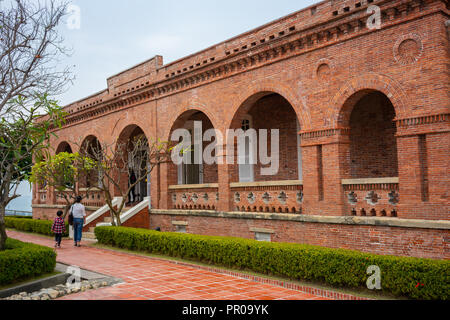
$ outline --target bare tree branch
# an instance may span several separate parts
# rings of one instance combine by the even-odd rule
[[[7,3],[0,2],[1,7],[0,16],[0,116],[5,114],[4,109],[9,101],[18,96],[30,97],[34,92],[46,92],[52,95],[62,93],[73,79],[69,67],[61,68],[59,57],[70,55],[71,51],[63,45],[63,40],[59,34],[57,28],[66,14],[68,2],[57,0],[15,0]]]

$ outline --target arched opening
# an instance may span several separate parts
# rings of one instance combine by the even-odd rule
[[[149,174],[147,169],[149,164],[149,145],[148,140],[143,131],[138,125],[129,125],[123,130],[119,136],[116,147],[116,152],[123,152],[123,155],[116,157],[123,162],[116,165],[120,168],[120,178],[119,182],[122,190],[126,190],[136,184],[127,196],[127,205],[130,206],[134,205],[143,201],[145,197],[150,196],[151,184],[150,174]],[[126,168],[123,168],[123,164],[126,164]],[[121,150],[118,148],[124,148]]]
[[[56,152],[55,154],[57,155],[61,153],[65,153],[72,154],[72,149],[68,142],[64,141],[59,144],[56,150]],[[65,183],[68,188],[73,188],[73,183],[71,182],[67,182]]]
[[[395,110],[389,98],[379,91],[371,91],[357,94],[354,105],[348,120],[350,131],[350,174],[351,178],[375,178],[398,177],[398,162],[395,117]]]
[[[185,141],[190,146],[184,151],[183,158],[183,164],[177,165],[171,162],[168,167],[168,179],[169,185],[193,185],[217,183],[218,179],[218,168],[217,163],[209,164],[205,163],[203,157],[203,153],[206,147],[213,142],[209,141],[203,141],[204,135],[207,131],[214,128],[212,123],[205,113],[195,110],[191,110],[182,114],[175,122],[172,127],[169,139],[171,142],[173,133],[178,129],[185,129],[185,132],[189,132],[190,141]],[[173,141],[173,143],[181,142],[183,138],[179,137],[179,141]],[[211,156],[215,157],[215,151],[213,151]]]
[[[85,138],[85,139],[81,145],[80,152],[81,155],[88,157],[96,161],[101,155],[101,149],[102,151],[101,145],[99,141],[96,137],[91,135]],[[80,185],[81,188],[93,188],[98,187],[101,183],[98,171],[94,171],[82,180],[84,180]]]
[[[265,91],[256,94],[248,98],[238,109],[230,125],[230,132],[227,137],[227,156],[229,161],[233,153],[234,161],[230,168],[230,177],[232,192],[239,192],[244,203],[253,206],[253,212],[278,213],[296,213],[301,212],[301,204],[297,202],[297,195],[302,189],[302,182],[303,178],[301,140],[299,135],[300,127],[296,111],[287,99],[278,93]]]
[[[291,104],[282,96],[273,92],[261,92],[251,97],[244,102],[235,114],[230,128],[235,130],[242,129],[246,134],[252,128],[256,133],[256,139],[251,139],[249,134],[245,136],[245,145],[239,146],[238,139],[235,137],[235,164],[231,180],[233,182],[249,182],[272,181],[302,180],[302,158],[299,135],[300,125],[295,111]],[[271,167],[260,162],[260,157],[261,151],[259,142],[263,131],[267,132],[267,156],[273,159],[277,157],[279,161],[278,167],[269,174],[264,174],[261,169]],[[272,137],[275,130],[279,130],[278,153],[272,143]],[[244,159],[245,163],[241,160]]]
[[[73,153],[72,150],[71,146],[66,142],[65,141],[59,144],[57,149],[56,150],[56,154],[59,154],[65,152],[70,154]]]

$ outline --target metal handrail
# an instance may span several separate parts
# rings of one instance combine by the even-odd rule
[[[5,210],[5,215],[8,216],[32,216],[32,212],[30,211],[11,210],[6,209],[8,210]]]

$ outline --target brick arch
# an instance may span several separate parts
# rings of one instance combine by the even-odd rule
[[[135,129],[139,128],[144,134],[146,138],[150,141],[151,137],[149,136],[149,132],[146,132],[145,127],[136,123],[137,122],[125,122],[127,123],[123,123],[120,127],[116,127],[113,131],[113,132],[117,133],[113,138],[112,148],[110,149],[114,150],[116,149],[119,142],[123,142],[124,140],[128,140]]]
[[[141,126],[140,126],[136,124],[127,124],[121,131],[117,131],[119,132],[119,134],[116,140],[117,141],[119,141],[128,140],[136,129],[139,128],[144,134],[147,138],[147,135]]]
[[[303,99],[291,88],[278,82],[270,80],[263,80],[265,81],[248,86],[234,99],[235,103],[230,111],[231,118],[227,120],[227,125],[225,129],[231,128],[233,122],[236,114],[242,106],[252,100],[251,99],[257,101],[262,93],[274,93],[278,94],[288,101],[294,110],[300,123],[301,130],[307,130],[311,128],[311,117],[309,111],[306,107]]]
[[[112,136],[111,142],[114,146],[125,131],[129,129],[134,126],[139,127],[144,133],[148,140],[156,138],[152,132],[152,128],[153,129],[148,117],[141,117],[137,119],[130,119],[129,120],[127,116],[123,116],[116,120],[110,132],[111,138]]]
[[[173,129],[180,117],[184,115],[189,112],[196,112],[198,111],[204,113],[212,124],[214,128],[218,128],[217,124],[218,124],[215,114],[210,112],[206,105],[202,103],[197,100],[192,100],[180,108],[173,114],[169,118],[168,125],[165,129],[162,135],[163,139],[167,139],[167,141],[170,141],[170,136]]]
[[[113,144],[109,152],[114,152],[111,150],[115,150],[117,156],[121,154],[118,152],[125,152],[121,155],[125,155],[125,159],[128,159],[129,145],[134,133],[138,130],[144,134],[145,138],[149,141],[149,138],[143,127],[137,124],[133,123],[128,123],[123,125],[118,129],[116,128],[119,136],[114,137]],[[123,171],[123,168],[120,163],[116,163],[117,167],[122,167],[121,173],[115,172],[113,173],[121,175],[115,180],[122,185],[122,190],[127,189],[127,184],[129,180],[129,175],[128,171]],[[115,196],[122,196],[120,189],[116,186],[114,186],[113,189]],[[147,142],[147,147],[149,147],[149,142]],[[125,149],[120,149],[121,146]]]
[[[93,134],[86,134],[81,143],[78,150],[75,151],[81,153],[83,148],[85,148],[86,144],[87,143],[89,139],[95,138],[101,146],[101,142],[97,135]]]
[[[405,117],[408,100],[400,85],[392,79],[384,75],[372,73],[355,77],[348,81],[331,100],[331,107],[326,119],[330,122],[329,125],[334,128],[339,127],[348,127],[349,120],[354,106],[364,95],[370,92],[377,91],[383,93],[391,102],[394,107],[397,119]]]
[[[73,147],[70,142],[66,141],[62,141],[60,142],[59,142],[57,147],[55,151],[55,155],[60,154],[58,153],[64,152],[67,147],[68,146],[71,150],[72,153],[74,149],[74,145]]]

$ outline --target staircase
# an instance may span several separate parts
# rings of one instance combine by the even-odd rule
[[[150,197],[147,197],[140,203],[133,207],[125,207],[122,214],[120,218],[122,223],[123,224],[130,219],[143,210],[146,206],[150,206]],[[89,232],[84,232],[83,234],[83,238],[88,241],[96,241],[95,232],[95,228],[99,226],[111,226],[112,224],[112,219],[109,215],[108,217],[104,217],[104,218],[103,222],[97,223],[96,227],[91,227],[89,228]]]
[[[89,230],[89,232],[84,232],[83,235],[83,239],[87,240],[88,241],[96,241],[95,232],[95,228],[97,227],[90,227]],[[104,217],[102,224],[103,223],[110,223],[112,222],[112,218],[110,216],[108,217]]]

